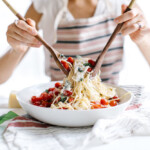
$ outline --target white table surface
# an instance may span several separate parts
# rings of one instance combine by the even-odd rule
[[[102,145],[103,146],[97,145],[96,145],[89,147],[89,146],[85,149],[88,150],[102,150],[100,149],[105,150],[150,150],[150,136],[137,136],[139,137],[133,136],[135,137],[130,137],[119,139],[115,141],[111,142],[113,143]],[[0,115],[1,115],[10,111],[11,110],[15,112],[20,115],[26,114],[26,112],[22,109],[12,109],[8,108],[8,100],[6,99],[0,98]],[[150,103],[148,102],[146,102],[145,105],[147,108],[148,109],[150,109]],[[1,150],[1,147],[0,149]]]

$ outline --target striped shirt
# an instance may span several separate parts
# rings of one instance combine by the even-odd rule
[[[102,16],[103,15],[99,16],[95,16],[87,19],[79,19],[70,21],[65,23],[65,22],[59,24],[57,31],[57,41],[53,46],[56,50],[68,57],[70,56],[74,58],[78,55],[82,56],[83,57],[91,58],[95,60],[103,49],[103,48],[108,40],[114,29],[116,25],[113,21],[113,17],[108,15]],[[101,70],[101,77],[102,81],[109,83],[117,84],[119,77],[119,73],[122,67],[123,47],[123,40],[122,35],[118,34],[115,40],[110,47],[104,59]],[[51,56],[50,62],[50,66],[49,70],[51,75],[52,80],[61,80],[65,77],[64,75],[57,66],[53,58]]]

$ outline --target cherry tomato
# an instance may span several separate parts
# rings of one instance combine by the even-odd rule
[[[61,60],[62,65],[63,65],[66,70],[70,71],[69,64],[65,61]]]
[[[55,82],[55,87],[58,88],[62,87],[61,86],[61,83],[57,82],[56,84]]]
[[[98,104],[100,103],[96,101],[94,101],[89,102],[93,105]]]
[[[96,102],[94,101],[89,102],[93,105],[94,104],[96,104]]]
[[[65,90],[63,94],[66,96],[71,96],[72,95],[72,91]]]
[[[100,103],[103,105],[108,105],[109,104],[107,100],[103,99],[101,99]]]
[[[74,98],[70,97],[68,100],[68,101],[70,104],[73,100],[74,102]]]
[[[54,103],[56,104],[57,103],[61,100],[61,97],[59,97]]]
[[[72,65],[74,63],[74,59],[72,57],[68,57],[67,61],[71,63]]]
[[[52,100],[54,96],[52,93],[49,93],[48,96],[48,100]]]
[[[48,98],[48,93],[45,92],[40,95],[40,96],[43,100],[47,100]]]
[[[66,110],[68,108],[63,107],[62,108],[58,108],[58,109],[62,109]]]
[[[117,102],[114,100],[113,100],[109,102],[110,106],[112,106],[112,107],[117,105]]]
[[[92,71],[92,68],[88,68],[87,71],[90,72]]]
[[[113,99],[117,99],[119,97],[115,96],[114,95]]]
[[[55,89],[54,93],[57,97],[60,92],[59,90]]]
[[[98,109],[103,107],[99,104],[95,104],[91,106],[91,109]]]
[[[33,103],[34,105],[39,106],[41,105],[41,101],[35,101],[37,102]]]
[[[68,108],[62,107],[62,109],[66,110]]]
[[[94,67],[96,63],[96,62],[91,59],[87,61],[89,62],[87,63],[90,63],[92,67]]]
[[[51,92],[55,90],[55,88],[49,88],[49,90],[47,91]]]
[[[120,99],[115,100],[118,104],[120,101]]]
[[[31,101],[34,105],[35,102],[41,101],[43,99],[40,95],[40,97],[32,96]]]
[[[31,101],[33,103],[35,103],[37,101],[37,97],[36,96],[32,96]]]
[[[116,96],[115,96],[112,98],[116,100],[115,101],[119,103],[120,101],[120,99]]]

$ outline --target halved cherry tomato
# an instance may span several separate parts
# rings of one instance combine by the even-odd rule
[[[61,61],[62,64],[66,70],[70,71],[69,65],[66,61],[62,60]]]
[[[114,100],[113,100],[109,102],[110,106],[112,106],[112,107],[117,105],[117,102]]]
[[[108,105],[109,104],[107,100],[103,99],[101,99],[100,102],[102,105]]]
[[[66,90],[65,90],[63,94],[66,96],[71,96],[72,95],[72,91]]]
[[[87,71],[90,72],[92,71],[92,68],[88,68]]]
[[[61,83],[57,82],[56,84],[55,82],[55,87],[58,88],[62,87],[61,86]]]
[[[87,61],[89,62],[87,63],[90,63],[92,67],[94,67],[96,63],[96,62],[91,59]]]
[[[68,57],[67,61],[71,63],[72,65],[74,63],[74,59],[72,57]]]
[[[70,104],[73,100],[74,102],[74,98],[70,97],[68,100],[68,101]]]

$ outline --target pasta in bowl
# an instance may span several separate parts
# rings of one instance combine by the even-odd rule
[[[112,118],[117,116],[121,114],[126,108],[129,104],[133,97],[132,93],[129,92],[117,86],[102,83],[100,79],[99,74],[93,78],[91,76],[92,70],[95,64],[94,60],[88,59],[83,59],[80,57],[75,60],[70,57],[67,59],[62,58],[61,62],[68,71],[70,71],[68,77],[64,78],[64,80],[59,82],[53,82],[37,85],[30,87],[24,89],[17,93],[17,98],[20,104],[26,112],[35,118],[43,122],[55,125],[73,127],[89,126],[94,124],[99,118]]]
[[[34,105],[42,107],[49,107],[53,109],[59,109],[80,110],[97,109],[111,107],[117,106],[120,101],[120,99],[118,96],[115,88],[111,86],[109,86],[101,82],[100,77],[100,73],[94,77],[91,77],[93,67],[95,66],[95,62],[93,60],[89,59],[84,59],[80,57],[78,57],[75,61],[73,58],[69,57],[68,59],[62,59],[61,61],[64,66],[68,71],[70,70],[68,77],[64,78],[63,83],[57,82],[53,88],[49,88],[45,90],[37,97],[38,96],[33,96],[31,99],[31,103]]]

